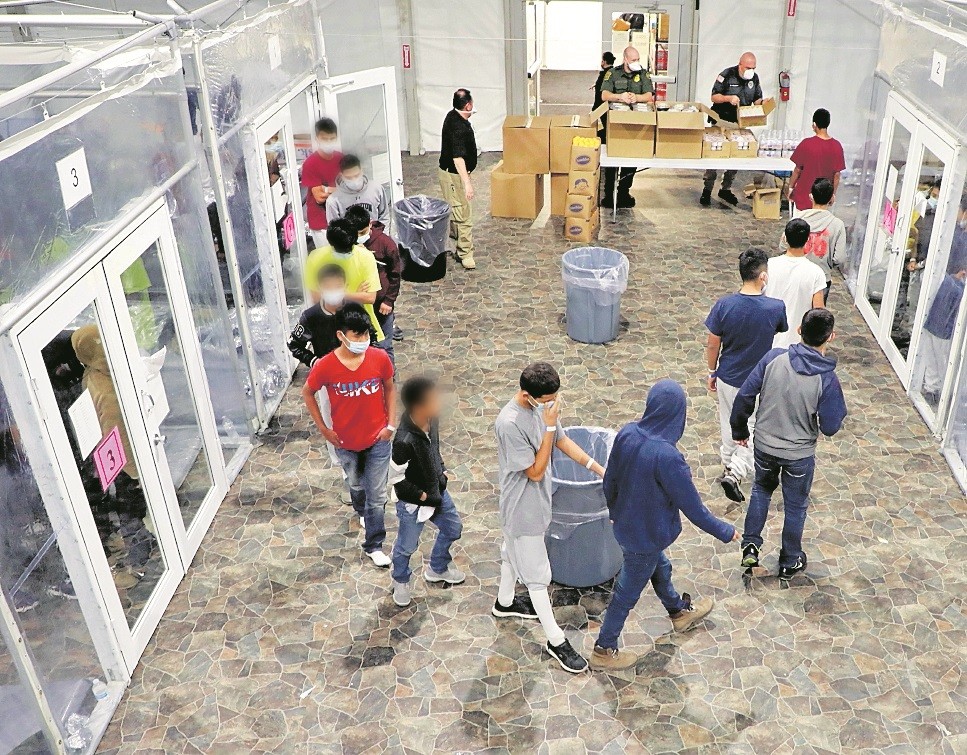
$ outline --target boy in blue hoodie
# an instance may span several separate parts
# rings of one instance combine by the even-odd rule
[[[614,535],[624,554],[624,562],[591,657],[591,666],[600,669],[626,669],[638,661],[633,652],[618,649],[618,640],[628,615],[637,603],[643,589],[650,580],[676,631],[686,631],[707,616],[714,604],[711,597],[693,602],[688,594],[679,595],[671,582],[672,566],[664,551],[682,533],[681,513],[701,529],[726,543],[739,538],[736,528],[716,518],[704,505],[694,485],[689,467],[677,445],[683,434],[686,420],[686,398],[683,388],[673,380],[665,379],[656,383],[648,393],[644,415],[639,421],[624,426],[615,439],[604,478],[604,492],[614,529]]]
[[[831,312],[821,307],[806,311],[799,328],[803,343],[771,350],[759,363],[742,386],[735,400],[731,417],[733,440],[747,446],[750,433],[748,425],[758,399],[754,444],[755,477],[742,538],[742,567],[751,568],[759,565],[759,555],[763,542],[761,533],[766,521],[772,494],[781,483],[784,506],[784,519],[778,576],[785,581],[806,568],[807,560],[801,542],[815,466],[815,451],[819,433],[830,437],[839,431],[847,414],[843,392],[835,372],[836,359],[826,354],[828,344],[833,340],[835,320]]]

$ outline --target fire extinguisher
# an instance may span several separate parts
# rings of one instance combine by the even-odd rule
[[[790,82],[791,78],[789,72],[785,71],[781,71],[779,74],[779,87],[780,99],[783,103],[789,101],[790,95]]]
[[[663,72],[667,71],[668,65],[668,51],[664,46],[658,45],[656,50],[655,61],[656,71]]]

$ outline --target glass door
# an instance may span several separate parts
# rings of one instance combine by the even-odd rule
[[[322,106],[323,114],[334,119],[338,125],[343,152],[357,155],[369,180],[383,185],[392,204],[403,198],[403,182],[395,72],[394,67],[383,67],[326,79],[318,84],[323,97]]]
[[[258,143],[261,145],[265,160],[264,168],[261,172],[263,207],[271,237],[277,248],[275,258],[278,278],[282,284],[282,291],[289,329],[295,327],[306,304],[306,292],[303,285],[303,272],[307,251],[302,195],[299,179],[299,163],[295,144],[293,123],[290,111],[290,102],[260,123],[256,130]],[[293,101],[305,108],[306,92],[296,95]]]
[[[858,304],[904,387],[910,387],[911,369],[920,327],[923,321],[923,279],[925,269],[936,260],[940,228],[936,221],[946,173],[952,165],[955,152],[953,145],[919,119],[896,100],[892,98],[888,103],[884,138],[874,196],[881,200],[871,204],[870,221],[872,227],[867,233],[867,252],[861,277],[864,282]]]
[[[14,335],[26,366],[50,448],[57,463],[56,483],[63,494],[46,505],[55,508],[67,501],[117,644],[130,673],[158,623],[227,488],[210,399],[201,366],[201,358],[165,205],[160,207],[95,266]]]

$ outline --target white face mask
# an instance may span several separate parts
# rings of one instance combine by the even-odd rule
[[[629,62],[628,66],[629,70],[633,72],[640,72],[642,69],[642,65],[639,61]]]
[[[329,307],[338,307],[343,304],[345,297],[345,292],[342,290],[330,290],[322,292],[322,300],[325,305]]]
[[[357,243],[363,245],[365,245],[369,241],[371,237],[371,233],[366,233],[358,238]]]
[[[530,397],[526,397],[528,402],[535,410],[541,410],[553,407],[556,402],[557,401],[553,400],[543,403],[538,402]]]
[[[344,179],[343,184],[349,191],[356,192],[360,191],[365,185],[365,177],[360,177],[355,179]]]
[[[743,71],[742,78],[747,81],[751,81],[755,75],[755,69],[750,68]]]
[[[357,355],[364,354],[370,346],[369,340],[363,341],[352,341],[346,338],[344,342],[349,351]]]
[[[317,151],[322,154],[327,155],[331,155],[339,149],[339,143],[335,139],[330,141],[317,141]]]
[[[928,197],[926,203],[928,208],[932,210],[936,209],[939,200],[935,197]]]

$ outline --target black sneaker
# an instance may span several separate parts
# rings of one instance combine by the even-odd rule
[[[539,618],[528,595],[517,595],[509,606],[502,606],[496,600],[491,612],[495,617],[502,618],[514,617],[533,620]]]
[[[734,206],[738,204],[738,199],[729,189],[723,189],[718,192],[718,198],[730,205]]]
[[[789,580],[798,573],[804,571],[807,565],[807,559],[805,553],[796,559],[798,560],[791,566],[780,567],[778,576],[780,580],[787,581]]]
[[[726,496],[729,500],[736,502],[741,502],[745,501],[745,497],[741,490],[739,481],[728,469],[717,481],[721,484]]]
[[[699,202],[701,206],[710,206],[711,202],[711,190],[704,190],[701,195]]]
[[[617,200],[617,207],[620,209],[627,209],[634,208],[636,204],[635,198],[629,194],[625,195],[619,194]]]
[[[759,567],[759,549],[754,543],[748,543],[743,546],[741,565],[746,568]]]
[[[404,332],[401,328],[394,326],[393,334],[392,336],[393,340],[399,342],[403,341],[405,336]]]
[[[586,659],[574,650],[567,639],[560,645],[554,646],[547,642],[546,647],[549,654],[558,661],[562,668],[570,673],[580,673],[584,671],[588,668],[588,663]]]

